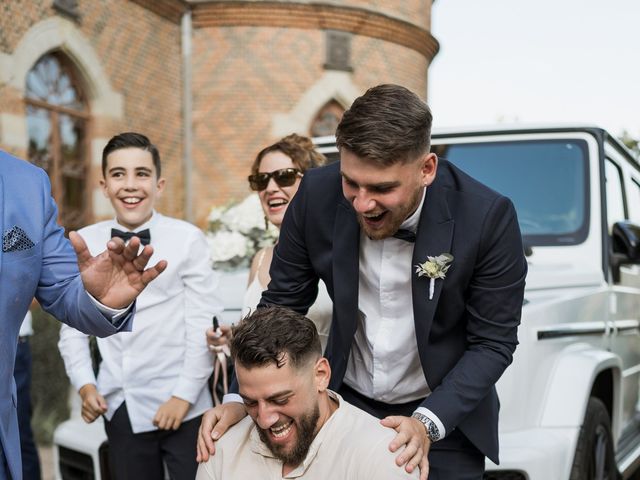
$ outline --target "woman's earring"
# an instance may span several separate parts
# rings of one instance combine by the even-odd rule
[[[269,221],[267,215],[264,215],[265,226],[265,230],[268,230],[269,228]]]

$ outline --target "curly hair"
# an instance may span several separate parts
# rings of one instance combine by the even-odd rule
[[[272,152],[279,151],[288,156],[296,167],[303,173],[310,168],[317,167],[326,164],[326,157],[316,150],[315,146],[310,138],[293,133],[281,139],[275,143],[264,148],[258,153],[251,167],[251,174],[258,174],[260,164],[265,155]]]

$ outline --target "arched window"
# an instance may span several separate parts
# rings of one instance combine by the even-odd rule
[[[325,104],[318,112],[314,120],[312,121],[310,131],[311,136],[318,137],[334,135],[336,128],[340,121],[345,110],[337,101],[332,99]]]
[[[87,153],[86,136],[89,113],[86,101],[78,76],[69,59],[59,52],[54,52],[43,55],[26,76],[26,97],[27,123],[29,140],[28,155],[31,162],[47,171],[51,180],[52,192],[60,211],[59,221],[67,230],[76,229],[89,222],[90,205],[87,184]]]

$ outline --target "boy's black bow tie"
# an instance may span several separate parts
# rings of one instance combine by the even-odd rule
[[[122,238],[126,242],[135,236],[139,238],[142,245],[146,245],[150,244],[151,236],[150,238],[150,233],[149,228],[138,232],[127,232],[112,228],[111,231],[111,238],[115,237]]]
[[[393,237],[413,243],[415,243],[416,239],[416,234],[413,232],[409,230],[405,229],[399,229],[393,236]]]

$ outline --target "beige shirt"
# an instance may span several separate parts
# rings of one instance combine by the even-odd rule
[[[260,439],[253,420],[248,416],[228,431],[216,444],[216,454],[205,463],[199,465],[196,480],[225,480],[248,479],[275,480],[301,478],[308,480],[325,480],[329,478],[356,480],[386,480],[419,478],[418,468],[411,475],[395,465],[395,454],[388,451],[388,446],[395,435],[395,431],[380,425],[379,420],[346,402],[337,394],[330,391],[330,395],[338,400],[339,407],[322,427],[315,438],[304,461],[286,476],[282,477],[282,462],[274,457],[268,448]]]

